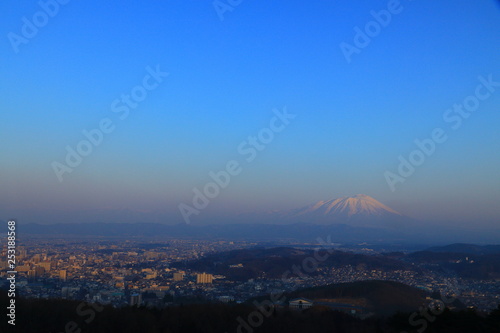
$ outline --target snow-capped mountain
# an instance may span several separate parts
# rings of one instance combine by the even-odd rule
[[[322,216],[330,216],[338,218],[349,218],[360,215],[367,216],[402,215],[398,212],[388,207],[371,197],[363,194],[359,194],[351,197],[343,197],[326,201],[320,201],[314,204],[290,211],[291,216],[296,216],[312,214]]]
[[[409,220],[409,218],[369,196],[363,194],[359,194],[354,196],[337,198],[327,201],[322,201],[299,208],[283,212],[277,212],[273,213],[274,217],[284,222],[308,222],[326,224],[342,223],[361,226],[393,226],[405,220]]]

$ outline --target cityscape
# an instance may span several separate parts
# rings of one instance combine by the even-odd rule
[[[115,307],[138,306],[164,307],[168,305],[193,302],[198,300],[227,303],[231,302],[242,303],[253,298],[270,294],[332,284],[369,280],[395,281],[427,291],[455,297],[467,307],[487,312],[496,308],[500,302],[500,275],[490,280],[464,279],[452,274],[438,273],[425,263],[410,269],[370,269],[362,264],[355,266],[348,264],[333,268],[320,267],[317,274],[311,275],[301,271],[292,272],[287,279],[266,278],[265,272],[256,278],[232,280],[225,276],[184,268],[182,263],[199,259],[211,254],[260,247],[254,242],[181,240],[175,239],[154,242],[149,239],[118,240],[114,239],[89,240],[60,238],[45,239],[36,237],[24,239],[23,246],[18,249],[16,281],[20,296],[41,299],[58,298],[109,304]],[[368,248],[332,246],[332,250],[361,253],[376,257],[384,254]],[[319,246],[319,244],[295,244],[290,247],[298,249]],[[7,261],[0,261],[2,277],[6,277]],[[230,269],[236,270],[244,268],[245,263],[229,264]],[[474,262],[465,255],[457,261]],[[7,253],[4,249],[2,257]]]

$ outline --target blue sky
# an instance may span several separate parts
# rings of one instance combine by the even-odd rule
[[[194,220],[202,224],[206,217],[260,210],[285,209],[340,196],[365,193],[402,212],[419,219],[493,227],[499,220],[500,176],[500,145],[499,122],[500,88],[496,89],[456,131],[442,119],[445,111],[474,93],[481,76],[500,81],[500,6],[494,0],[464,1],[401,0],[398,12],[348,64],[339,45],[343,42],[353,44],[355,29],[374,20],[371,11],[387,10],[389,1],[244,1],[219,17],[211,1],[124,1],[117,5],[100,1],[68,1],[25,43],[13,48],[11,32],[22,37],[23,17],[31,22],[42,9],[39,3],[7,0],[0,4],[0,90],[2,94],[0,101],[0,219],[16,217],[20,223],[86,220],[121,221],[124,214],[144,214],[142,218],[167,223],[178,223],[180,203],[192,204],[193,188],[201,188],[210,181],[209,172],[222,170],[230,160],[241,161],[242,170]],[[400,155],[407,157],[416,147],[413,140],[429,138],[433,128],[443,128],[449,138],[392,192],[383,173],[397,171]],[[67,145],[74,148],[84,139],[82,130],[93,130],[106,117],[116,126],[90,154],[59,182],[51,163],[65,161]],[[250,164],[237,152],[238,145],[267,126],[274,115],[272,110],[285,108],[297,116]],[[112,111],[111,103],[141,84],[151,67],[170,73],[123,121]]]

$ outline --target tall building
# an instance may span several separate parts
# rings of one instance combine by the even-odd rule
[[[49,272],[51,269],[51,262],[49,261],[46,261],[42,262],[38,265],[44,268],[46,272]]]
[[[41,260],[41,255],[39,254],[35,254],[32,259],[35,264],[38,264]]]
[[[61,290],[61,297],[64,298],[68,298],[70,289],[67,287],[63,287]]]
[[[80,287],[62,287],[61,290],[61,296],[64,298],[73,298],[77,292],[78,293],[80,291]]]
[[[21,261],[22,260],[27,257],[27,251],[24,247],[20,246],[17,250],[18,250],[18,257]]]
[[[34,270],[28,270],[28,281],[31,282],[35,281],[37,276],[36,274],[36,270],[32,269]]]
[[[173,278],[174,281],[179,282],[177,281],[182,281],[184,278],[184,273],[182,273],[176,272],[178,273],[174,273]]]
[[[142,295],[138,293],[132,293],[130,299],[130,305],[133,306],[140,306],[142,303]]]
[[[67,281],[67,271],[65,270],[60,270],[59,273],[59,278],[63,281]]]
[[[28,264],[24,264],[26,265],[18,266],[16,267],[16,271],[21,272],[28,272],[31,268],[32,267]]]
[[[200,274],[197,274],[197,283],[200,284],[211,284],[213,280],[213,275],[211,274],[204,273]]]
[[[37,277],[42,276],[45,272],[45,268],[41,266],[38,266],[34,267],[35,272]]]

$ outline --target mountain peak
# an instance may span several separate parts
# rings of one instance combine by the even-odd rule
[[[351,196],[346,196],[325,201],[320,201],[307,206],[289,211],[282,215],[285,219],[303,220],[326,223],[345,222],[349,222],[372,219],[385,220],[403,217],[403,215],[373,198],[365,194],[358,194]]]
[[[392,214],[401,215],[400,213],[386,206],[370,196],[363,194],[358,194],[356,195],[343,197],[331,200],[322,205],[315,204],[316,209],[322,209],[322,215],[341,215],[349,217],[356,215],[374,215],[378,216],[385,215],[389,213]]]

